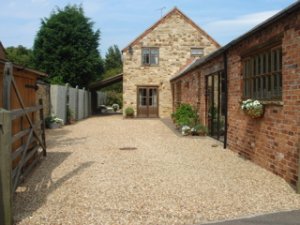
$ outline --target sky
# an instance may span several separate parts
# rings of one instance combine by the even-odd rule
[[[109,46],[116,44],[122,49],[144,31],[160,19],[162,14],[164,14],[171,10],[176,6],[218,42],[223,46],[265,20],[296,1],[297,0],[193,0],[0,0],[0,40],[5,47],[22,45],[28,48],[32,48],[36,34],[40,27],[42,18],[48,18],[57,7],[62,8],[69,4],[82,4],[86,16],[90,18],[94,23],[94,29],[100,29],[101,33],[101,37],[99,49],[103,57]]]

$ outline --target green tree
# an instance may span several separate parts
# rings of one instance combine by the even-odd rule
[[[13,62],[13,63],[21,65],[26,67],[33,68],[33,59],[32,50],[25,47],[21,45],[14,47],[13,46],[5,48],[6,54],[6,56],[8,60]]]
[[[107,72],[113,69],[119,69],[121,73],[122,69],[122,63],[121,52],[118,47],[117,45],[112,45],[114,46],[109,47],[107,52],[105,56],[105,71]]]
[[[98,50],[100,37],[100,30],[93,31],[93,23],[84,15],[83,6],[69,5],[62,9],[58,8],[52,12],[49,18],[42,19],[40,29],[37,34],[34,44],[33,50],[34,62],[37,68],[49,74],[49,80],[53,83],[69,83],[73,86],[79,85],[81,87],[86,86],[91,82],[99,78],[103,72],[103,62]]]
[[[102,79],[106,79],[108,78],[116,75],[122,73],[122,59],[121,52],[118,47],[117,45],[112,45],[114,46],[109,47],[107,52],[105,56],[104,64],[105,72],[103,76],[102,75]],[[122,84],[121,82],[112,85],[108,87],[103,88],[102,91],[107,91],[111,92],[122,93]]]

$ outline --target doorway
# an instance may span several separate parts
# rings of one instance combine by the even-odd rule
[[[206,76],[206,107],[207,111],[206,116],[206,120],[208,127],[208,135],[220,141],[224,142],[225,134],[226,129],[225,128],[226,103],[225,98],[225,82],[224,71],[216,73]]]
[[[158,87],[152,86],[148,86],[146,87],[138,87],[137,98],[137,116],[141,118],[157,118],[158,116]]]

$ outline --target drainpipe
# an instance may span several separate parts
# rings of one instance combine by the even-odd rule
[[[297,155],[299,155],[298,158],[298,179],[296,189],[298,194],[300,194],[300,153]],[[298,139],[298,148],[300,148],[300,136]]]
[[[225,87],[225,94],[224,98],[225,104],[225,126],[224,143],[223,148],[226,149],[227,147],[227,140],[228,116],[228,80],[227,63],[227,51],[224,51],[223,55],[224,71],[224,77],[225,83],[224,81]]]

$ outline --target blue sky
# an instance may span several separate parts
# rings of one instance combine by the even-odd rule
[[[227,43],[281,10],[297,0],[188,0],[71,0],[0,0],[0,39],[5,47],[21,45],[31,48],[33,44],[35,36],[40,26],[41,18],[48,17],[53,9],[57,6],[61,8],[68,4],[82,4],[86,15],[88,17],[95,22],[94,28],[101,31],[100,51],[103,56],[110,45],[117,44],[121,49],[124,47],[146,29],[162,17],[160,7],[166,13],[176,6],[222,45]]]

